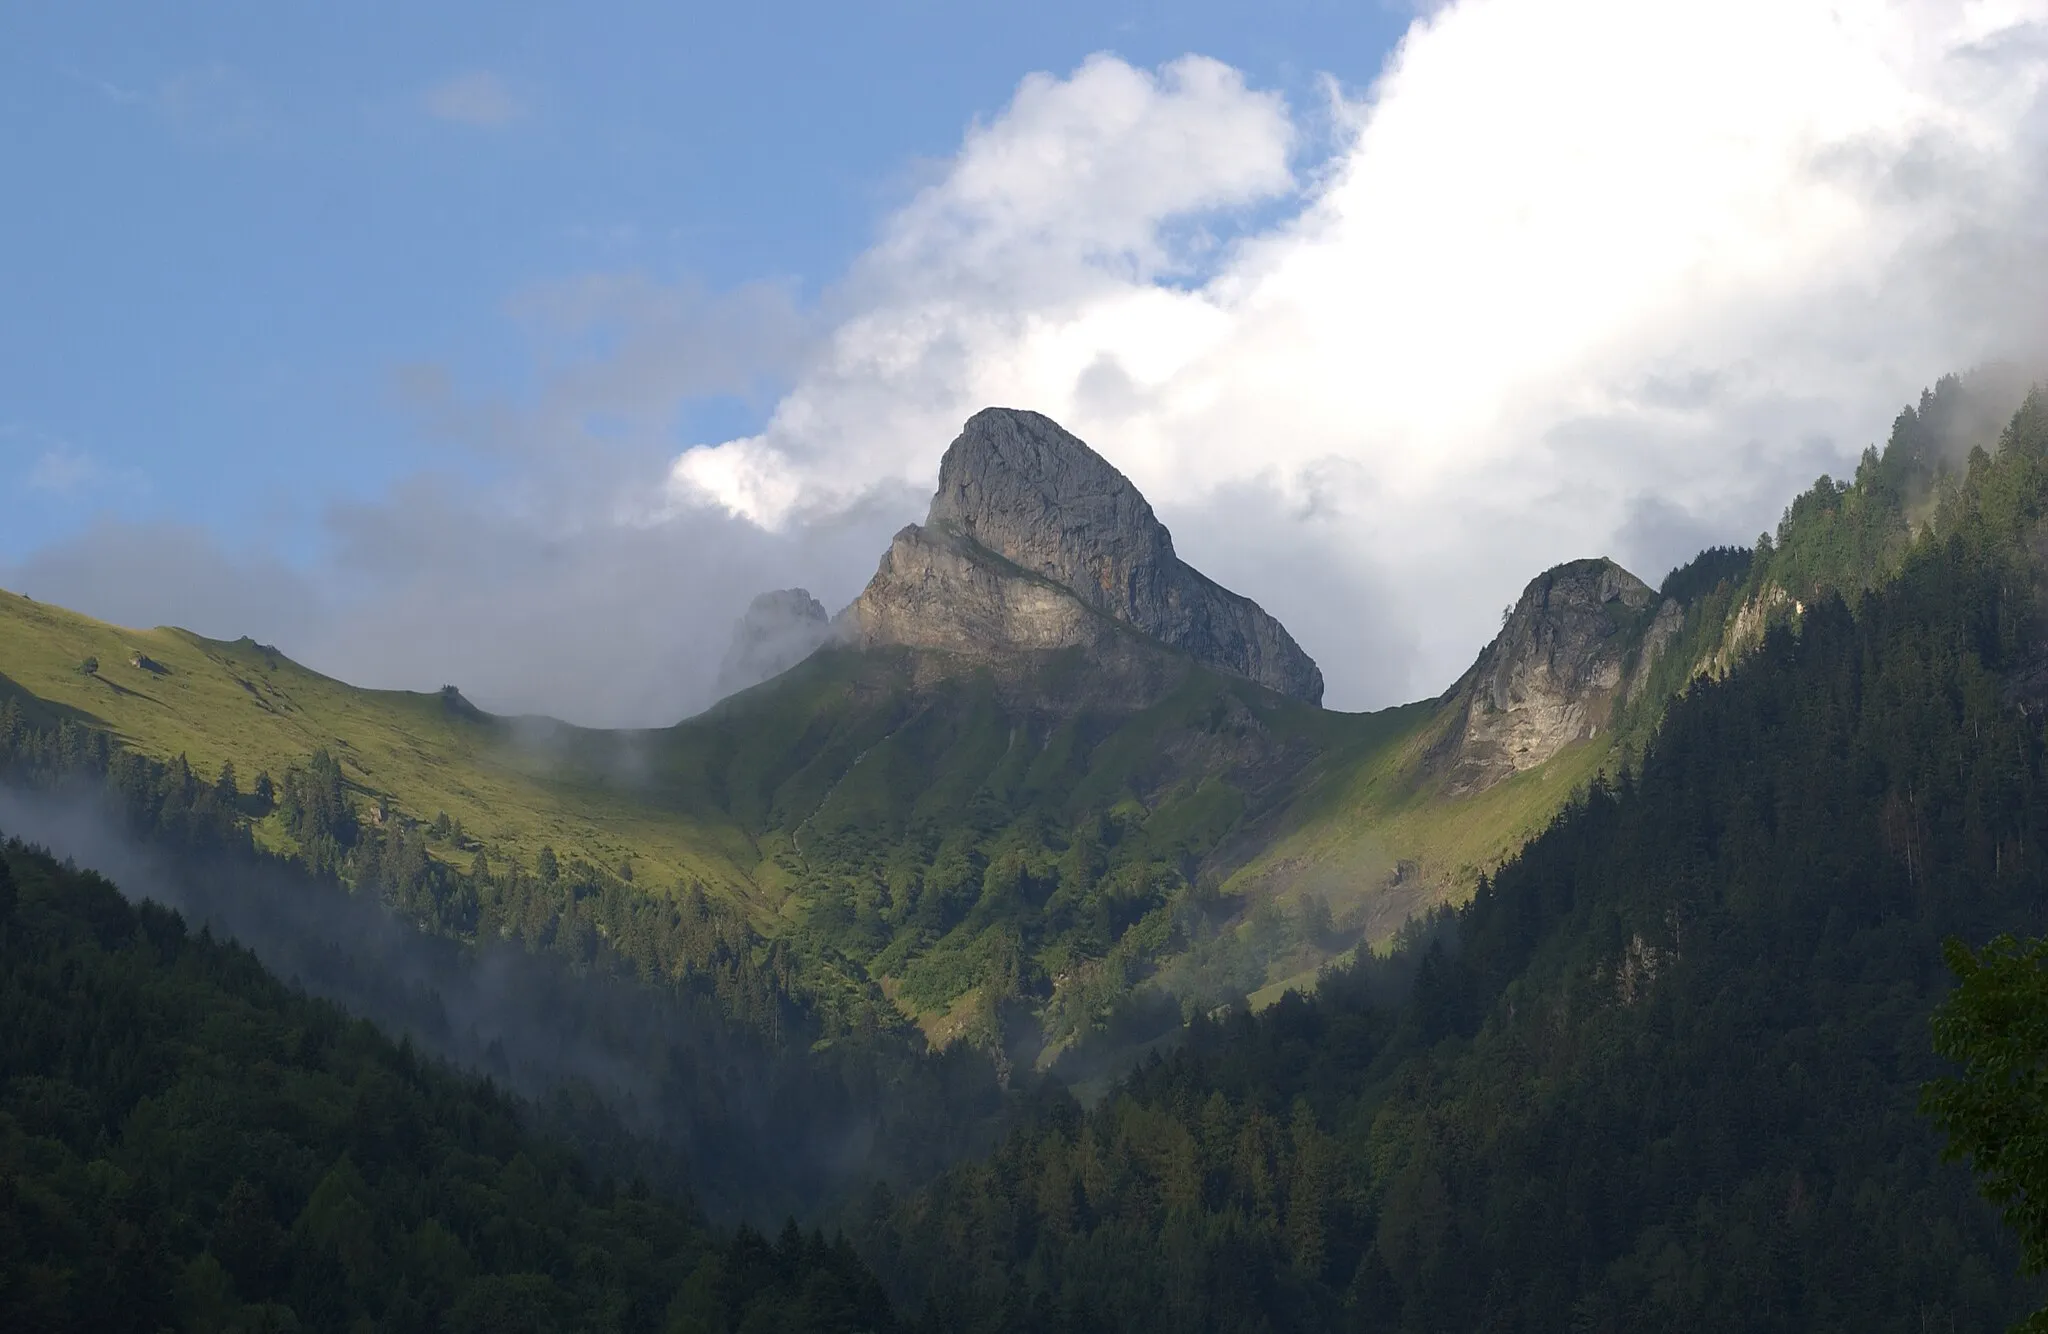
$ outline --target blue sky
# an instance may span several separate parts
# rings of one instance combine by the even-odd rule
[[[605,723],[661,724],[707,704],[733,621],[757,591],[803,585],[834,609],[855,596],[898,526],[921,516],[944,445],[971,412],[992,402],[1047,411],[1138,483],[1192,563],[1275,612],[1323,667],[1332,707],[1370,708],[1437,693],[1467,666],[1529,578],[1558,561],[1607,554],[1652,583],[1707,543],[1753,540],[1819,472],[1841,473],[1935,377],[1997,357],[2048,364],[2048,0],[1272,0],[1268,3],[814,4],[0,4],[0,584],[123,623],[253,635],[347,680],[422,689],[454,681],[485,707]]]
[[[957,148],[965,126],[998,113],[1025,73],[1070,70],[1093,51],[1112,51],[1143,67],[1198,50],[1240,67],[1253,83],[1313,104],[1318,74],[1369,81],[1407,20],[1390,9],[1315,1],[1289,4],[608,4],[13,4],[0,6],[0,154],[0,309],[0,484],[33,494],[0,531],[0,563],[16,561],[106,515],[204,524],[230,543],[308,558],[322,505],[339,495],[369,498],[422,465],[463,470],[492,466],[433,437],[394,387],[404,367],[439,366],[470,392],[525,393],[534,353],[506,306],[535,285],[588,273],[633,272],[719,291],[767,279],[812,302],[872,240],[877,224]],[[673,430],[678,445],[756,430],[773,402],[772,386],[680,404]]]

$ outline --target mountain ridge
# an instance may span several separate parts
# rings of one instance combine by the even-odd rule
[[[1069,584],[1095,547],[1060,538],[1029,569],[957,530],[964,525],[999,544],[1013,506],[960,493],[962,445],[932,508],[940,522],[908,528],[883,562],[874,606],[908,606],[889,585],[894,557],[936,562],[942,605],[925,623],[960,637],[961,581],[986,580],[992,617],[1036,596],[1058,621],[1044,646],[981,652],[836,637],[786,671],[670,728],[601,732],[451,709],[446,696],[352,691],[252,643],[224,644],[170,631],[127,632],[14,598],[0,599],[0,686],[30,709],[103,727],[160,758],[279,771],[324,747],[368,834],[322,855],[345,877],[386,834],[453,821],[455,837],[426,840],[424,858],[459,876],[474,862],[532,879],[543,864],[564,868],[545,893],[566,897],[595,887],[661,896],[700,886],[803,959],[801,972],[847,1023],[916,1021],[933,1041],[1001,1042],[1024,1023],[1055,1056],[1146,996],[1202,1008],[1313,985],[1318,968],[1360,946],[1385,942],[1409,916],[1466,894],[1589,783],[1630,761],[1701,665],[1742,654],[1829,584],[1879,578],[1910,539],[1901,498],[1929,493],[1915,433],[1941,414],[1947,387],[1894,428],[1901,445],[1867,457],[1854,484],[1823,482],[1793,503],[1776,545],[1701,557],[1657,592],[1602,557],[1539,574],[1462,679],[1437,698],[1361,716],[1328,711],[1175,647],[1079,596]],[[1134,487],[1089,451],[1100,528],[1131,538],[1106,550],[1135,570],[1171,548]],[[252,823],[263,846],[303,853],[303,841],[273,814]],[[1060,449],[1085,450],[1050,421],[1029,418]],[[143,651],[164,675],[123,665]],[[1023,419],[1000,409],[975,431]],[[1006,474],[992,495],[1033,486]]]

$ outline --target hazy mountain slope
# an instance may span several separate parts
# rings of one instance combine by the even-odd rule
[[[797,930],[816,917],[827,939],[849,879],[884,876],[892,856],[920,876],[949,836],[969,862],[983,862],[982,836],[1042,824],[1057,843],[1075,822],[1116,809],[1129,856],[1164,864],[1188,882],[1248,811],[1271,805],[1305,762],[1332,746],[1387,733],[1384,718],[1325,714],[1167,654],[1183,684],[1135,715],[1084,708],[1055,719],[1006,697],[985,674],[932,670],[926,656],[905,650],[831,651],[676,728],[634,733],[593,732],[543,720],[495,719],[448,695],[356,690],[248,641],[221,643],[175,630],[130,631],[10,594],[0,599],[0,688],[34,721],[72,720],[156,759],[184,755],[204,778],[229,761],[245,794],[261,770],[278,782],[323,747],[336,757],[349,799],[365,816],[380,802],[422,831],[441,811],[460,821],[468,840],[429,842],[428,851],[462,872],[480,848],[494,866],[535,865],[542,847],[613,873],[630,864],[635,884],[661,890],[692,879],[745,903],[763,930]],[[1079,699],[1090,694],[1085,663],[1056,654],[1033,670],[1039,703],[1075,681]],[[258,843],[290,851],[293,838],[276,814],[254,821]]]
[[[262,770],[277,780],[321,747],[334,752],[357,799],[370,806],[380,797],[423,824],[444,811],[483,844],[532,861],[544,844],[613,868],[630,857],[656,885],[691,878],[738,890],[757,857],[751,842],[715,802],[672,803],[658,809],[636,788],[643,734],[593,732],[546,720],[505,719],[484,714],[455,694],[362,690],[304,668],[275,650],[248,640],[214,641],[177,629],[136,630],[118,627],[11,593],[0,592],[0,692],[40,703],[40,712],[101,728],[140,753],[166,759],[181,753],[209,779],[223,762],[232,762],[245,791]],[[288,846],[287,835],[272,822],[257,829],[263,841]],[[97,660],[95,674],[80,670],[87,658]]]
[[[108,883],[11,844],[0,850],[0,1326],[17,1330],[422,1330],[471,1331],[741,1327],[849,1331],[894,1327],[875,1282],[846,1248],[794,1234],[773,1247],[756,1233],[710,1235],[687,1201],[651,1197],[644,1186],[596,1180],[566,1143],[533,1133],[529,1111],[484,1080],[457,1075],[268,975],[246,951],[191,933],[165,908],[127,904]]]
[[[992,671],[949,665],[928,651],[834,649],[675,728],[622,735],[484,716],[455,697],[352,690],[248,643],[223,644],[172,631],[127,632],[12,596],[0,600],[0,668],[38,713],[104,728],[144,755],[187,755],[203,775],[230,759],[246,792],[261,768],[278,779],[320,747],[336,755],[350,802],[421,830],[442,810],[461,821],[468,841],[425,842],[458,875],[480,849],[495,870],[535,866],[541,848],[658,891],[690,879],[745,904],[760,930],[790,936],[850,979],[872,976],[937,1038],[972,1032],[985,1040],[1038,1011],[1056,1046],[1102,1022],[1166,962],[1184,961],[1163,979],[1182,1007],[1219,1003],[1312,967],[1458,883],[1452,871],[1489,864],[1542,822],[1598,760],[1598,748],[1577,746],[1548,766],[1490,789],[1453,798],[1418,773],[1442,708],[1428,704],[1359,717],[1323,712],[1169,653],[1146,659],[1171,687],[1140,709],[1102,696],[1086,658],[1064,650],[1032,663],[1024,693]],[[1320,855],[1311,878],[1277,856],[1219,896],[1215,889],[1273,842],[1306,828]],[[289,850],[294,841],[277,814],[255,822],[259,842]],[[1254,929],[1250,908],[1283,897]],[[139,649],[157,669],[130,665]]]

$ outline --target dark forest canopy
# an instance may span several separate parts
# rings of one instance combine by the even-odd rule
[[[180,757],[165,765],[114,746],[104,732],[69,722],[35,727],[10,700],[0,706],[0,773],[43,820],[77,828],[78,855],[125,864],[122,889],[170,901],[255,949],[277,972],[457,1064],[486,1072],[539,1103],[563,1129],[658,1183],[687,1184],[714,1217],[769,1225],[788,1213],[811,1214],[842,1192],[874,1179],[915,1181],[988,1139],[1003,1100],[988,1056],[968,1046],[928,1054],[896,1032],[853,1033],[813,1050],[824,1023],[785,946],[762,941],[738,915],[692,887],[672,895],[641,891],[578,860],[546,877],[480,860],[465,874],[425,854],[426,831],[357,821],[332,760],[320,753],[276,784],[280,806],[307,840],[296,862],[255,849],[245,820],[253,801],[227,779],[205,782]],[[594,1131],[580,1109],[594,1101],[609,1105],[617,1133]]]
[[[790,1227],[776,1243],[745,1229],[724,1239],[708,1232],[692,1210],[652,1195],[643,1182],[596,1179],[565,1145],[532,1134],[516,1102],[488,1082],[452,1073],[331,1006],[283,988],[245,950],[188,933],[179,917],[150,903],[132,907],[105,881],[11,843],[0,851],[0,1326],[12,1330],[311,1330],[472,1331],[777,1329],[851,1331],[893,1328],[885,1298],[848,1247]]]

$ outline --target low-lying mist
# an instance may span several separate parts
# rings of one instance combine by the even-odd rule
[[[930,1058],[884,1047],[816,1054],[775,1050],[676,990],[594,968],[584,971],[509,943],[470,944],[417,931],[378,902],[266,859],[215,858],[202,862],[139,842],[97,793],[0,787],[0,835],[19,838],[108,879],[130,899],[151,899],[180,913],[192,928],[233,939],[282,979],[361,1016],[447,1062],[488,1076],[530,1100],[540,1124],[580,1143],[598,1170],[692,1191],[711,1216],[774,1223],[789,1213],[814,1214],[878,1179],[903,1184],[973,1146],[966,1136],[935,1133],[916,1122],[972,1109],[986,1122],[1000,1098],[991,1078],[983,1091],[961,1058]]]

